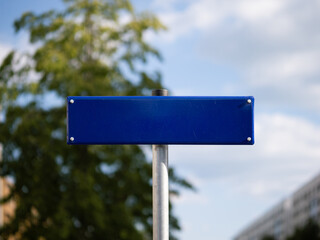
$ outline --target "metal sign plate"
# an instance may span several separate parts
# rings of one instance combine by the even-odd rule
[[[67,126],[68,144],[208,144],[219,144],[229,145],[233,144],[246,145],[252,145],[254,142],[254,123],[253,119],[254,97],[189,97],[153,96],[151,97],[68,97],[67,116]]]

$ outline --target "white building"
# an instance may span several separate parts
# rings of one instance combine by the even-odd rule
[[[1,227],[4,223],[8,222],[10,216],[14,215],[15,205],[13,201],[9,201],[9,202],[3,205],[0,204],[0,225]],[[13,183],[9,184],[11,183],[5,178],[0,178],[0,198],[4,197],[8,195],[10,190],[10,186]],[[0,143],[0,160],[1,162],[2,152],[2,146]],[[1,240],[1,236],[0,238]]]
[[[3,220],[4,216],[2,215],[4,215],[3,210],[3,205],[0,205],[0,226],[3,225]],[[4,179],[0,178],[0,200],[3,196],[3,180]],[[0,163],[2,159],[2,146],[0,143]]]
[[[320,207],[319,209],[320,201],[320,174],[314,178],[299,189],[286,199],[275,206],[251,224],[237,235],[233,240],[260,240],[263,236],[268,235],[274,236],[277,240],[282,240],[293,232],[295,228],[304,224],[308,219],[312,218],[319,221]]]

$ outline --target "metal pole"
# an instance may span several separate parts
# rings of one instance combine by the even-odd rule
[[[153,165],[152,169],[153,175],[153,240],[169,240],[169,189],[168,166],[168,145],[152,145],[153,159]],[[168,92],[165,88],[160,90],[152,90],[152,96],[167,96]]]

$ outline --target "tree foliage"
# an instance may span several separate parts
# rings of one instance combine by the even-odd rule
[[[295,228],[292,234],[286,237],[285,240],[320,240],[320,228],[319,223],[312,219],[309,219],[306,223],[301,226]],[[279,239],[271,235],[267,235],[261,238],[263,239],[260,240],[275,240]]]
[[[14,182],[10,194],[1,200],[2,204],[13,199],[16,203],[15,215],[0,230],[1,235],[5,240],[14,234],[19,239],[151,239],[152,229],[152,209],[151,166],[141,147],[132,145],[116,146],[66,146],[66,140],[64,99],[68,96],[99,96],[150,95],[151,89],[161,88],[161,75],[157,72],[146,72],[144,67],[150,57],[161,59],[160,53],[144,40],[144,35],[149,31],[159,31],[165,28],[152,13],[136,13],[129,0],[64,0],[66,7],[63,11],[50,11],[37,15],[28,11],[14,23],[16,31],[27,30],[30,35],[30,43],[35,45],[35,52],[23,54],[12,52],[5,58],[0,67],[0,103],[3,108],[4,119],[0,127],[0,140],[3,144],[3,160],[1,164],[1,176],[10,177]],[[174,170],[170,168],[171,194],[177,194],[180,187],[193,188],[189,183],[175,174]],[[170,212],[171,239],[175,239],[173,232],[180,229],[178,219]]]
[[[276,240],[273,236],[269,235],[265,235],[264,238],[263,236],[261,240]]]
[[[289,236],[285,239],[288,240],[307,240],[305,239],[312,240],[320,240],[320,228],[318,223],[313,220],[308,220],[303,226],[296,228],[294,232]]]

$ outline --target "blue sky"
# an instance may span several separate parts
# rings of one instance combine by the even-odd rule
[[[198,189],[196,193],[184,191],[180,198],[175,199],[175,211],[180,218],[183,229],[179,235],[183,240],[203,239],[228,240],[267,209],[290,194],[299,186],[320,171],[320,36],[320,0],[281,0],[135,0],[135,6],[140,10],[154,11],[168,27],[168,31],[155,35],[151,33],[146,34],[146,39],[154,44],[163,53],[164,63],[152,63],[152,67],[162,70],[164,83],[176,96],[189,95],[195,96],[248,95],[255,96],[255,146],[169,146],[169,163],[176,168],[178,172],[192,181]],[[40,11],[55,7],[62,7],[60,1],[22,0],[2,1],[0,12],[0,59],[12,48],[24,49],[28,48],[26,34],[13,35],[12,21],[26,10]]]

